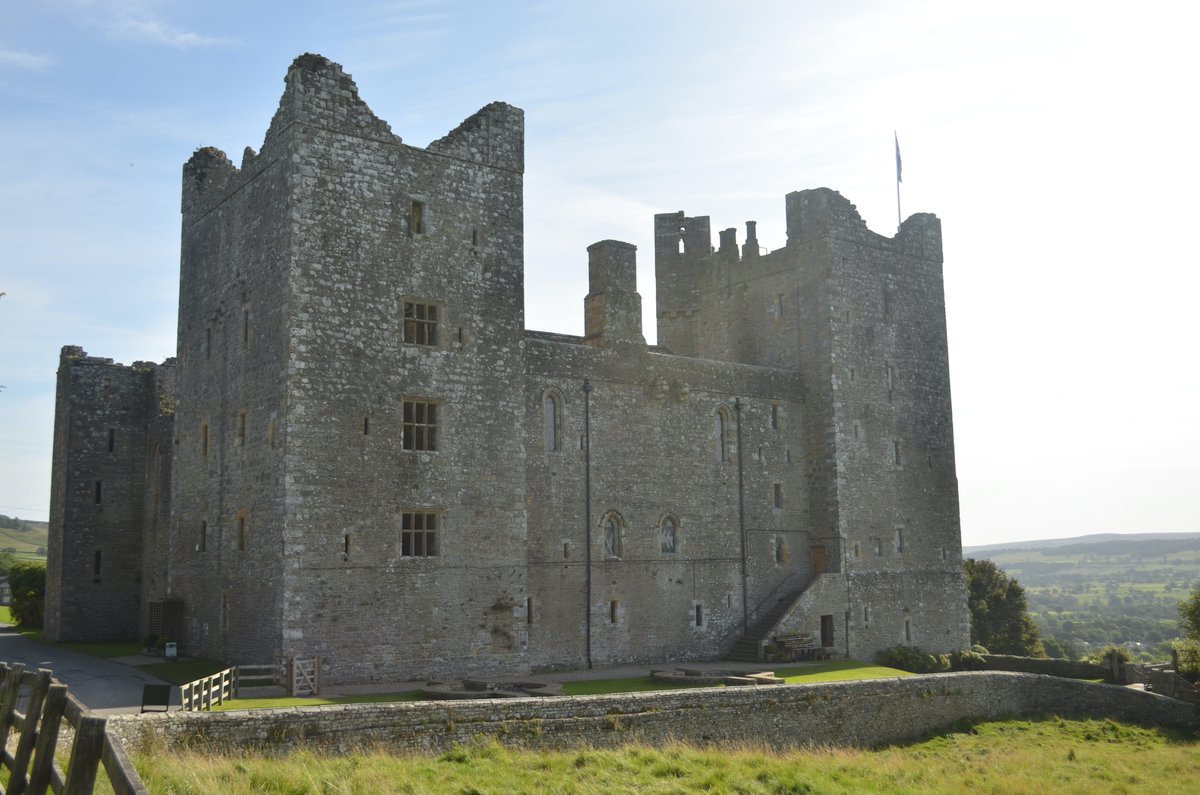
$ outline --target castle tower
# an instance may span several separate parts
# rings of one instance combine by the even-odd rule
[[[329,676],[346,681],[432,675],[446,659],[467,660],[466,668],[520,670],[525,652],[512,628],[515,618],[494,605],[524,603],[524,530],[521,336],[523,332],[522,111],[500,103],[489,105],[424,150],[405,145],[359,98],[354,82],[337,65],[312,54],[296,59],[261,152],[247,151],[239,170],[216,150],[200,150],[185,167],[179,334],[180,358],[175,533],[170,592],[185,603],[188,648],[227,659],[264,662],[294,656],[323,658]]]
[[[56,406],[44,632],[48,640],[81,642],[139,637],[142,596],[144,535],[164,536],[163,514],[169,495],[161,490],[169,481],[171,367],[142,362],[126,367],[106,358],[90,357],[78,346],[64,346],[60,356]],[[162,445],[169,446],[166,460],[161,453]]]

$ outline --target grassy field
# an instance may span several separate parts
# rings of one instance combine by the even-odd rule
[[[157,753],[137,756],[134,761],[151,792],[200,795],[254,793],[514,793],[545,792],[586,794],[617,792],[662,793],[985,793],[1042,795],[1046,793],[1190,793],[1200,791],[1200,741],[1196,737],[1102,721],[1048,720],[982,723],[918,743],[875,750],[822,749],[776,752],[754,747],[630,746],[614,750],[584,749],[563,752],[515,751],[488,744],[453,749],[438,755],[389,755],[380,753],[331,757],[301,751],[282,758]]]
[[[5,527],[0,527],[0,551],[10,551],[20,558],[28,558],[45,559],[48,540],[48,527],[40,525],[28,530],[21,530]]]

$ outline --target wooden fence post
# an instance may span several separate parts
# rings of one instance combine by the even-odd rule
[[[64,788],[65,795],[90,795],[93,791],[97,772],[103,751],[106,722],[105,718],[88,715],[80,718],[69,758],[66,782]]]
[[[29,782],[29,791],[31,795],[44,795],[50,784],[54,762],[54,756],[61,722],[67,706],[67,685],[51,684],[45,699],[42,711],[42,725],[36,740],[34,757]]]
[[[5,686],[2,704],[0,704],[0,733],[7,738],[8,731],[13,725],[15,709],[22,676],[25,666],[21,663],[14,663],[7,671],[8,675]]]
[[[25,713],[25,718],[14,756],[6,795],[20,795],[25,792],[28,782],[27,773],[38,731],[38,726],[42,718],[42,711],[45,699],[51,683],[52,671],[45,669],[39,669],[30,693]]]

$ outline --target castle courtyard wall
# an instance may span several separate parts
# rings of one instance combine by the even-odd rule
[[[303,748],[340,753],[361,749],[430,752],[486,740],[523,748],[615,747],[627,743],[763,744],[779,749],[809,746],[872,746],[915,741],[963,722],[1055,715],[1088,717],[1197,731],[1200,721],[1194,705],[1143,691],[1034,674],[998,672],[967,672],[820,684],[695,689],[582,697],[388,703],[212,713],[182,713],[109,717],[108,727],[130,751],[170,749],[215,753],[251,749],[272,754]]]

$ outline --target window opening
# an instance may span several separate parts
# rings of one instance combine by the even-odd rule
[[[205,337],[204,352],[206,360],[211,358],[211,347],[212,341],[211,326],[205,329]]]
[[[773,507],[776,509],[781,509],[783,500],[782,493],[782,483],[773,483]]]
[[[102,554],[101,550],[95,550],[94,554],[93,569],[93,576],[98,578],[101,574],[102,568]]]
[[[528,625],[532,625],[534,621],[534,606],[532,596],[526,599],[526,617]]]
[[[108,433],[107,448],[108,452],[110,453],[114,452],[115,446],[115,429],[109,429]]]
[[[548,452],[557,451],[559,447],[558,434],[558,400],[554,394],[547,393],[543,400],[543,434],[544,450]]]
[[[249,314],[248,310],[243,310],[242,337],[242,346],[244,350],[248,348],[249,338]]]
[[[570,547],[569,542],[563,542],[563,560],[569,559],[570,555]]]
[[[236,549],[243,552],[246,548],[246,543],[247,539],[246,532],[246,519],[245,515],[238,515],[236,519]]]
[[[863,621],[864,625],[869,624],[870,620],[870,605],[863,605]]]
[[[619,603],[615,600],[611,600],[609,607],[609,616],[611,624],[618,624],[618,615]]]
[[[410,209],[410,233],[414,235],[419,235],[424,234],[424,211],[425,207],[424,202],[413,200]]]
[[[206,423],[201,425],[201,453],[202,457],[208,455],[209,441],[208,426]]]
[[[901,457],[900,444],[898,440],[893,440],[893,446],[894,464],[899,465],[901,464]]]
[[[410,344],[433,346],[438,345],[438,307],[434,304],[405,301],[404,306],[404,325],[403,334],[404,342]]]
[[[782,293],[777,296],[777,315],[778,319],[783,319],[785,315],[785,297]]]
[[[95,480],[94,496],[94,500],[97,505],[102,503],[102,480]]]
[[[238,413],[237,442],[238,446],[244,446],[246,435],[246,412],[243,411]]]
[[[604,550],[606,558],[620,558],[621,554],[621,524],[618,518],[615,514],[609,514],[604,521]]]
[[[404,400],[403,405],[403,436],[402,445],[404,450],[419,450],[432,451],[437,450],[437,438],[438,424],[437,415],[438,403],[421,400]]]
[[[904,619],[904,638],[906,643],[912,643],[912,636],[911,619]]]
[[[350,550],[350,533],[345,533],[343,541],[343,553],[344,557],[348,557]]]
[[[882,556],[882,540],[878,538],[872,539],[873,549],[874,555],[878,557]]]
[[[771,403],[770,425],[772,430],[778,430],[780,425],[780,420],[779,403]]]
[[[667,554],[675,554],[677,551],[677,521],[672,517],[668,516],[663,519],[660,525],[660,544],[661,552]]]
[[[199,531],[197,549],[198,552],[206,552],[207,546],[207,524],[206,520],[201,520],[199,526]]]
[[[222,632],[226,632],[229,628],[229,600],[227,592],[223,592],[221,598],[221,608],[220,623]]]
[[[726,462],[729,432],[729,424],[728,411],[723,407],[719,407],[715,415],[715,427],[714,425],[716,461],[720,462]]]
[[[436,557],[439,553],[437,540],[438,524],[438,516],[437,512],[419,511],[402,512],[401,541],[401,557]]]
[[[904,544],[903,529],[896,529],[895,534],[895,544],[897,553],[904,553]]]
[[[785,562],[784,551],[784,546],[783,539],[777,535],[774,539],[774,559],[777,564],[781,564]]]
[[[369,417],[364,416],[363,423],[363,435],[369,435]]]
[[[699,627],[703,626],[703,608],[702,604],[696,604],[694,609],[695,617],[695,626]]]

